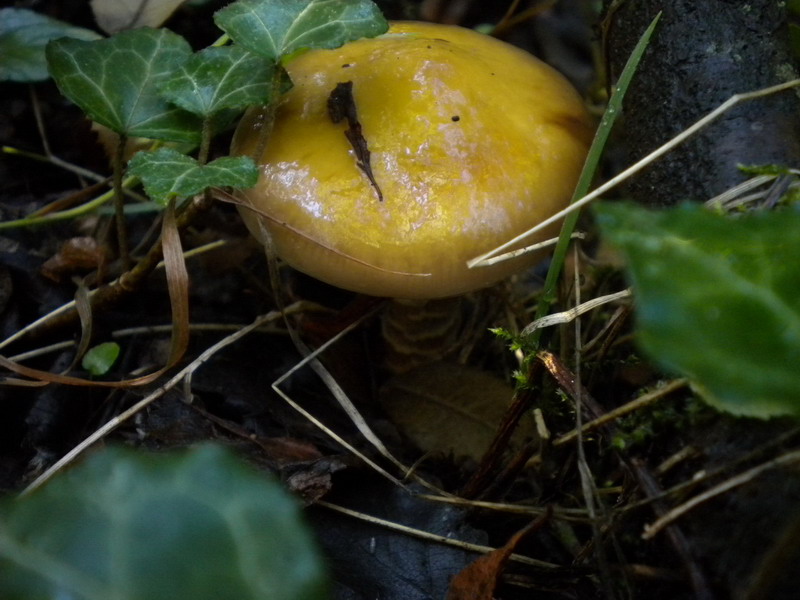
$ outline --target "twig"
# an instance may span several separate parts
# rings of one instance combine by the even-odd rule
[[[162,257],[162,249],[160,241],[152,246],[147,255],[140,260],[134,267],[106,286],[93,290],[89,293],[92,303],[93,310],[103,309],[116,303],[138,288],[158,265]],[[78,316],[74,301],[65,304],[14,333],[0,343],[0,350],[27,335],[40,330],[45,327],[51,330],[71,325],[77,320]],[[205,204],[196,200],[192,200],[177,217],[177,227],[180,231],[192,221],[194,217],[206,208]]]
[[[505,451],[514,432],[523,416],[533,405],[536,396],[533,389],[525,388],[517,390],[510,405],[506,411],[488,448],[484,454],[476,471],[459,492],[460,496],[470,499],[479,498],[484,492],[491,481],[497,474]],[[532,361],[529,366],[527,376],[528,381],[532,383],[538,379],[542,371],[540,361]]]
[[[26,496],[44,484],[58,472],[77,458],[80,454],[121,425],[123,423],[176,386],[187,376],[194,372],[220,350],[234,343],[254,330],[262,326],[266,323],[281,318],[281,312],[273,311],[258,318],[251,324],[226,337],[210,347],[189,364],[156,390],[120,414],[111,419],[77,445],[30,484],[21,492],[20,496]],[[286,309],[294,311],[302,309],[303,303],[297,303]]]
[[[587,511],[591,520],[592,539],[594,547],[594,553],[600,573],[600,582],[606,598],[610,600],[617,597],[615,590],[611,583],[612,579],[603,541],[604,536],[601,527],[601,519],[603,524],[608,523],[608,516],[605,511],[604,504],[600,501],[596,483],[586,457],[582,434],[583,426],[583,396],[584,390],[581,380],[582,356],[581,335],[581,319],[574,318],[574,386],[575,416],[577,436],[577,463],[582,493]],[[578,258],[578,247],[573,245],[573,253],[576,266],[573,285],[576,308],[581,307],[581,301],[580,274]]]
[[[638,398],[602,415],[595,419],[581,426],[580,431],[574,430],[557,438],[553,443],[553,446],[560,446],[572,441],[580,435],[603,426],[625,415],[640,409],[657,401],[673,392],[688,386],[688,379],[677,379],[653,391],[643,395]]]
[[[697,600],[713,600],[714,596],[704,575],[692,554],[687,540],[682,531],[677,527],[673,525],[667,528],[667,533],[674,548],[681,560],[687,572]],[[656,496],[660,494],[661,490],[659,485],[646,468],[643,462],[639,458],[631,461],[634,473],[643,491],[649,496]],[[657,500],[653,502],[653,507],[657,514],[662,514],[665,510],[663,503]]]
[[[641,538],[651,539],[666,527],[699,505],[713,498],[751,481],[766,471],[782,466],[786,466],[796,462],[800,462],[800,450],[796,450],[750,469],[694,497],[688,501],[676,507],[652,523],[646,526]]]

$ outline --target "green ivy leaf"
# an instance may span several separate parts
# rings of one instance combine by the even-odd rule
[[[221,598],[287,600],[322,600],[325,596],[325,574],[297,505],[268,474],[256,472],[220,448],[205,446],[180,454],[149,454],[120,449],[104,450],[23,500],[7,499],[0,507],[0,596],[10,599],[68,598],[78,600],[162,600],[171,599],[216,600]]]
[[[185,110],[202,117],[208,117],[222,109],[241,109],[254,104],[265,104],[269,101],[271,76],[276,66],[273,62],[252,53],[239,46],[215,47],[207,48],[191,56],[176,73],[172,73],[160,85],[161,94],[169,101]]]
[[[118,344],[114,342],[105,342],[93,347],[87,351],[82,360],[82,367],[95,376],[101,376],[106,374],[114,364],[118,357],[120,352],[120,348]]]
[[[606,204],[597,208],[598,221],[605,236],[624,253],[635,294],[640,341],[644,349],[664,367],[691,377],[704,397],[718,407],[736,414],[764,417],[785,414],[800,415],[800,225],[800,211],[793,209],[769,213],[746,213],[735,218],[710,212],[695,204],[657,212],[626,204]]]
[[[175,72],[191,55],[191,48],[182,37],[168,30],[143,28],[119,33],[111,38],[89,42],[71,39],[54,40],[47,45],[46,54],[50,71],[62,93],[81,108],[91,119],[124,135],[184,142],[198,142],[200,125],[196,117],[168,103],[158,95],[156,83],[160,78]]]
[[[97,40],[101,36],[93,31],[73,26],[69,24],[25,9],[5,8],[0,10],[0,81],[32,82],[45,80],[49,77],[45,55],[45,46],[52,38],[69,37],[85,40]]]
[[[199,164],[197,160],[170,148],[161,148],[155,151],[143,151],[136,154],[129,163],[129,174],[140,178],[149,197],[154,201],[164,205],[173,197],[186,197],[198,194],[210,187],[215,186],[221,187],[226,186],[242,189],[251,187],[256,184],[258,177],[258,169],[250,157],[223,157],[204,165]]]
[[[277,62],[282,57],[301,49],[336,48],[351,40],[376,36],[388,30],[388,24],[375,4],[369,0],[277,0],[271,3],[260,0],[240,0],[216,12],[214,17],[216,24],[234,40],[252,52]]]

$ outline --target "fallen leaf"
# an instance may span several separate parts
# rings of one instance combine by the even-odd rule
[[[98,268],[105,259],[105,249],[92,237],[85,236],[71,238],[64,243],[56,254],[51,257],[42,265],[41,270],[42,275],[56,282],[60,282],[66,279],[72,274],[89,271]]]
[[[185,0],[91,0],[91,7],[98,26],[106,32],[112,34],[122,30],[143,27],[159,27]]]
[[[504,546],[485,555],[480,557],[456,575],[451,581],[446,600],[493,600],[496,586],[508,560],[521,540],[528,534],[541,526],[549,518],[549,514],[546,513],[515,534],[511,538]]]
[[[381,389],[380,402],[395,426],[420,449],[429,453],[468,457],[479,460],[491,443],[504,414],[513,397],[514,389],[510,384],[486,372],[453,363],[437,362],[394,377]],[[521,442],[527,432],[532,432],[531,422],[526,422],[514,438],[514,444]]]

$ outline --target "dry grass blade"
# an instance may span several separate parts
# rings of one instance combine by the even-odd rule
[[[586,523],[590,521],[584,509],[568,508],[563,508],[555,506],[534,506],[522,504],[511,504],[468,499],[459,497],[446,497],[423,494],[417,494],[418,498],[441,503],[445,503],[469,509],[483,509],[503,513],[531,516],[537,516],[549,513],[553,519],[581,523]]]
[[[75,296],[75,305],[80,319],[81,329],[81,337],[72,363],[67,371],[74,369],[84,355],[88,350],[91,344],[93,328],[93,315],[89,291],[85,285],[81,282],[78,286]]]
[[[555,246],[558,242],[559,238],[551,238],[539,243],[527,246],[486,259],[481,266],[490,266],[494,264],[506,261],[528,253],[535,252],[548,247]],[[575,232],[571,234],[570,239],[585,239],[585,234],[581,232]]]
[[[665,528],[696,507],[713,498],[751,481],[766,471],[800,462],[800,450],[796,450],[752,468],[694,497],[688,501],[674,508],[652,523],[646,526],[642,538],[646,540],[652,538]]]
[[[630,297],[632,295],[630,289],[598,297],[583,303],[569,310],[553,314],[547,316],[536,320],[528,325],[521,331],[520,335],[525,336],[530,334],[534,331],[541,328],[568,323],[585,313],[598,307],[606,304]]]
[[[167,365],[161,372],[175,365],[185,352],[188,346],[189,338],[189,279],[181,244],[180,236],[176,222],[174,201],[172,199],[165,210],[162,229],[162,250],[171,308],[173,328]]]
[[[574,328],[574,360],[575,364],[574,379],[574,389],[575,415],[577,435],[577,465],[580,478],[580,485],[586,509],[591,521],[592,536],[595,556],[599,570],[602,575],[601,582],[607,598],[612,599],[616,597],[615,589],[610,585],[612,578],[603,540],[604,535],[599,524],[608,522],[609,518],[599,494],[595,478],[592,472],[587,459],[582,435],[583,425],[584,388],[582,382],[582,374],[581,319],[575,318],[573,322]],[[576,268],[574,272],[574,279],[573,286],[575,307],[581,307],[580,269]],[[573,252],[575,264],[580,265],[577,245],[573,245]]]
[[[362,323],[370,314],[351,324],[312,352],[299,338],[294,330],[290,327],[289,332],[298,349],[305,356],[271,385],[272,389],[292,407],[328,436],[372,468],[378,473],[401,487],[405,487],[404,483],[354,447],[297,403],[281,389],[280,385],[300,369],[307,364],[315,371],[364,438],[403,473],[405,478],[413,476],[413,470],[396,459],[372,430],[366,421],[338,383],[317,358],[324,351]],[[419,482],[437,493],[447,495],[443,491],[415,476]]]
[[[564,209],[556,213],[536,226],[484,254],[474,258],[467,262],[469,268],[486,266],[488,260],[505,251],[552,224],[558,222],[566,216],[580,209],[626,180],[678,146],[703,129],[726,112],[738,105],[745,102],[791,89],[800,86],[800,79],[795,79],[781,84],[745,93],[734,95],[715,109],[669,141],[585,196]]]
[[[274,311],[258,318],[251,324],[226,337],[210,347],[156,390],[119,415],[111,419],[76,446],[29,485],[20,495],[26,495],[38,488],[51,478],[58,472],[77,458],[80,454],[114,430],[123,423],[176,386],[185,378],[189,376],[216,353],[269,322],[282,318],[282,313]],[[286,309],[289,313],[303,309],[304,303],[297,303]]]
[[[724,208],[729,209],[740,205],[754,198],[760,197],[764,194],[752,194],[748,196],[744,196],[744,194],[775,180],[777,177],[770,175],[761,175],[749,179],[737,185],[706,201],[705,205],[710,208]]]
[[[421,484],[438,493],[445,493],[433,485],[413,474],[413,470],[397,459],[388,449],[374,432],[342,388],[317,357],[342,337],[357,327],[374,313],[374,309],[347,326],[332,338],[313,351],[305,344],[289,321],[285,319],[287,330],[294,345],[303,358],[284,374],[272,383],[271,388],[295,410],[301,414],[326,434],[355,455],[379,473],[401,487],[405,487],[403,483],[351,445],[297,403],[287,394],[280,389],[280,385],[295,372],[307,364],[311,367],[332,394],[339,405],[364,438],[382,455],[403,473],[404,478],[414,477]],[[261,239],[264,246],[270,280],[279,309],[284,310],[277,261],[271,234],[263,221],[259,221]]]
[[[159,378],[167,371],[176,365],[185,352],[189,342],[189,317],[188,296],[189,280],[175,219],[174,204],[170,203],[165,212],[162,230],[162,247],[172,313],[172,332],[169,356],[164,366],[156,371],[139,377],[117,381],[99,381],[66,375],[56,374],[27,367],[0,355],[0,366],[18,374],[40,382],[66,385],[108,388],[124,388],[149,384]],[[90,315],[88,303],[89,293],[81,301],[72,302],[71,306],[77,308],[79,313],[85,312]],[[119,284],[125,286],[124,277]]]
[[[678,390],[688,386],[688,380],[684,379],[677,379],[649,393],[643,395],[593,420],[582,425],[581,427],[559,437],[553,442],[553,446],[558,446],[563,445],[572,441],[584,434],[615,421],[623,416],[647,406]]]
[[[324,501],[319,501],[315,504],[369,523],[378,525],[392,531],[396,531],[422,539],[478,553],[487,553],[495,551],[493,547],[462,541],[410,527],[350,509]],[[562,567],[556,564],[531,558],[517,554],[511,554],[508,560],[544,569],[558,569]]]

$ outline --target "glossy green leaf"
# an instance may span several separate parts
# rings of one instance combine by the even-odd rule
[[[101,37],[93,31],[73,26],[69,24],[25,9],[5,8],[0,10],[0,81],[32,82],[46,80],[49,76],[45,55],[45,46],[50,40],[62,37],[69,37],[85,40],[95,40]]]
[[[173,104],[202,117],[207,117],[223,109],[241,109],[254,104],[266,104],[269,100],[271,79],[275,68],[274,62],[250,52],[239,46],[210,47],[193,55],[175,72],[170,74],[160,85],[161,94]]]
[[[217,25],[229,35],[234,41],[255,53],[275,61],[300,49],[331,48],[338,47],[351,40],[379,35],[388,29],[388,24],[375,4],[369,0],[277,0],[270,2],[259,0],[240,0],[217,12],[214,17]]]
[[[800,239],[800,211],[793,209],[769,213],[752,213],[730,216],[714,213],[694,204],[657,212],[626,204],[606,204],[597,208],[598,221],[606,238],[624,252],[636,300],[639,340],[646,351],[665,368],[687,375],[711,404],[735,414],[766,417],[783,414],[800,415]]]
[[[104,450],[23,500],[8,499],[0,507],[0,598],[33,600],[59,598],[75,600],[217,600],[223,598],[277,600],[322,600],[325,596],[324,570],[297,505],[267,473],[258,473],[218,447],[205,446],[181,454],[149,454],[120,449]]]
[[[116,361],[120,352],[120,348],[118,344],[114,342],[105,342],[91,348],[87,351],[82,360],[82,367],[95,376],[101,376],[107,373]]]
[[[227,186],[242,189],[251,187],[256,184],[258,177],[258,169],[250,157],[225,157],[217,159],[205,165],[200,165],[197,160],[170,148],[161,148],[155,151],[143,151],[136,154],[129,163],[129,174],[140,178],[149,197],[154,201],[164,205],[173,197],[186,197],[198,194],[212,186],[223,187]]]
[[[174,73],[191,55],[191,48],[182,37],[165,29],[156,30],[144,28],[123,32],[107,39],[89,42],[71,39],[54,40],[47,45],[46,54],[50,71],[62,93],[81,108],[91,119],[122,135],[177,141],[194,142],[199,140],[200,124],[196,117],[168,103],[159,94],[155,84],[160,78]]]

